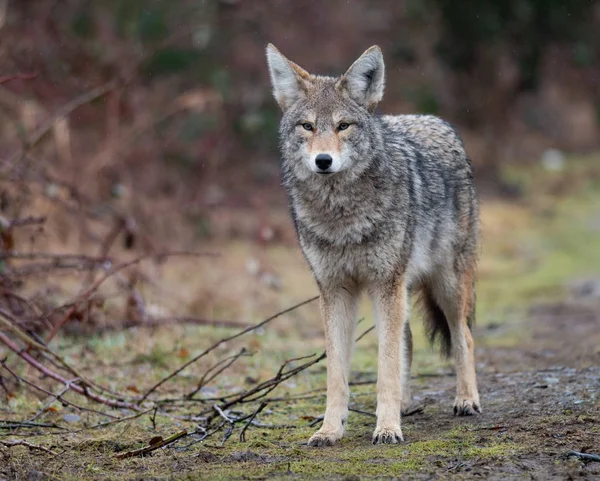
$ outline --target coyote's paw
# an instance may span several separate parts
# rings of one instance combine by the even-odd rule
[[[377,427],[373,435],[372,440],[373,444],[397,444],[403,441],[403,437],[402,432],[399,426],[396,428],[383,428]]]
[[[333,446],[336,442],[342,438],[343,434],[343,430],[325,430],[321,429],[314,434],[308,441],[308,445],[314,447]]]
[[[463,416],[470,416],[475,415],[481,412],[481,408],[478,401],[474,401],[473,399],[465,399],[457,397],[455,400],[454,407],[453,406],[454,415]]]

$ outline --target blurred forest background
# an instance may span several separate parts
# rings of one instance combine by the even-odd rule
[[[38,470],[89,480],[118,473],[114,479],[140,479],[140,474],[198,473],[199,461],[215,479],[266,475],[276,464],[282,473],[388,474],[396,478],[399,472],[466,472],[487,479],[491,465],[514,476],[514,464],[545,479],[564,479],[572,464],[558,460],[558,445],[582,451],[597,444],[600,286],[600,0],[178,0],[0,0],[0,456],[0,479],[68,479],[31,477]],[[451,369],[428,350],[421,329],[416,329],[414,372],[421,415],[406,422],[408,444],[384,462],[377,447],[368,448],[373,421],[377,342],[368,310],[361,310],[361,338],[353,365],[353,427],[339,458],[301,451],[324,407],[323,332],[316,300],[318,292],[300,252],[279,178],[277,132],[280,113],[271,94],[264,49],[269,42],[310,72],[339,75],[370,45],[381,45],[386,63],[387,83],[381,113],[435,113],[455,125],[474,164],[482,205],[482,254],[478,275],[477,363],[487,415],[460,425],[448,415],[454,380]],[[141,459],[138,447],[156,450],[168,443],[158,433],[191,443]],[[247,432],[256,453],[239,453]],[[35,434],[40,446],[27,446]]]
[[[12,168],[11,175],[35,176],[47,198],[77,206],[84,201],[68,190],[74,183],[99,217],[109,211],[131,220],[147,248],[163,240],[180,247],[205,237],[274,237],[293,242],[288,220],[268,213],[286,202],[278,183],[277,129],[279,112],[271,96],[263,49],[269,41],[310,72],[340,74],[372,43],[383,47],[387,69],[387,89],[380,111],[392,113],[430,113],[442,116],[457,127],[476,166],[480,187],[494,193],[515,193],[515,186],[505,185],[499,173],[501,163],[537,162],[548,148],[575,153],[600,148],[600,3],[592,0],[411,0],[357,1],[115,0],[21,0],[2,2],[1,29],[0,152],[4,172]],[[2,214],[12,218],[23,205],[11,201],[13,186],[3,186]],[[53,124],[34,143],[30,141],[49,121]],[[59,115],[66,105],[69,115]],[[27,154],[15,157],[20,148]]]

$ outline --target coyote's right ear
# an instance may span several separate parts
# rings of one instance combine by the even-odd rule
[[[303,69],[283,56],[272,44],[268,44],[266,53],[268,65],[273,89],[273,94],[280,107],[284,111],[299,99],[305,95],[308,85],[311,80],[311,75]]]

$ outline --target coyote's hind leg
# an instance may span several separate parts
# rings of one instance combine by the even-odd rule
[[[457,378],[457,387],[454,405],[454,414],[460,416],[477,414],[481,412],[481,408],[477,386],[474,356],[474,343],[471,332],[470,321],[474,311],[473,271],[469,269],[463,273],[458,273],[454,270],[449,269],[438,278],[443,280],[432,285],[432,290],[436,301],[443,311],[449,326],[453,355]]]

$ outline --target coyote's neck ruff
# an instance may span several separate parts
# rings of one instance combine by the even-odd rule
[[[269,45],[267,54],[275,98],[284,112],[280,126],[283,184],[289,196],[291,210],[301,246],[320,289],[328,355],[328,401],[323,427],[310,440],[311,445],[331,444],[341,437],[347,412],[349,364],[359,296],[365,289],[373,299],[380,346],[379,361],[377,424],[373,442],[385,443],[401,441],[400,410],[410,403],[409,379],[412,346],[408,317],[410,291],[420,291],[427,312],[426,321],[432,340],[439,334],[445,353],[454,352],[458,379],[457,395],[454,406],[457,414],[473,414],[480,411],[473,360],[473,344],[469,327],[474,311],[474,284],[478,222],[478,208],[469,160],[457,135],[447,123],[433,116],[378,116],[373,113],[384,92],[384,63],[379,47],[371,47],[339,78],[312,76]]]

